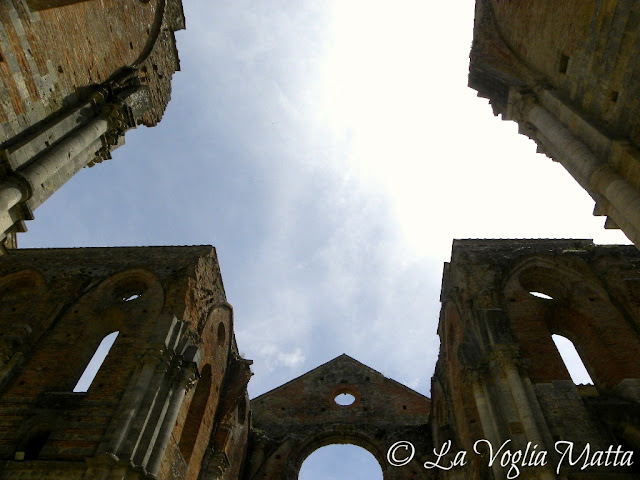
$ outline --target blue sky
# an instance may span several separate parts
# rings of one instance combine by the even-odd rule
[[[449,259],[452,238],[592,238],[601,243],[627,242],[621,233],[602,230],[603,219],[591,217],[593,202],[559,165],[535,152],[535,144],[517,133],[516,125],[493,117],[490,106],[466,86],[474,9],[474,1],[428,3],[423,1],[375,2],[206,1],[184,0],[187,30],[177,34],[182,70],[174,75],[172,100],[158,127],[128,132],[125,146],[114,152],[114,159],[79,173],[36,212],[28,232],[18,237],[21,247],[213,244],[217,249],[228,299],[234,306],[238,344],[243,355],[255,361],[249,393],[255,397],[343,353],[427,395],[439,345],[436,334],[442,264]]]

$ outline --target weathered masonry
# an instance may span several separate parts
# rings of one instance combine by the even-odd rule
[[[15,232],[25,231],[25,221],[33,218],[33,211],[83,167],[93,165],[111,157],[111,151],[123,144],[125,131],[138,125],[153,126],[160,120],[169,100],[172,74],[180,68],[173,31],[184,28],[184,17],[180,0],[152,0],[146,1],[114,0],[110,2],[61,0],[7,0],[0,3],[0,245],[15,246]]]
[[[441,345],[429,399],[345,355],[343,355],[251,401],[252,434],[244,479],[296,480],[303,461],[315,450],[329,444],[351,443],[365,448],[379,461],[385,480],[408,479],[470,479],[627,480],[640,478],[640,363],[637,356],[640,349],[640,252],[633,246],[597,246],[587,240],[455,240],[450,263],[445,265],[441,297],[442,307],[438,329]],[[584,467],[585,456],[572,464],[555,450],[556,442],[571,442],[574,461],[589,443],[591,461],[595,452],[618,448],[634,461],[632,465],[605,465]],[[553,339],[554,334],[572,340],[595,384],[575,385]],[[490,466],[487,441],[497,450],[506,442],[509,451],[529,452],[527,465],[517,465],[517,475],[499,458]],[[391,466],[387,457],[390,447],[400,440],[412,443],[416,453],[406,465]],[[467,452],[464,462],[449,469],[424,468],[447,443],[449,452],[438,463],[449,468],[457,452]],[[337,401],[339,394],[351,394],[354,403],[340,406]],[[541,452],[546,452],[544,464],[531,461]]]
[[[535,140],[539,150],[562,164],[596,202],[594,214],[606,216],[605,228],[619,228],[640,247],[640,63],[640,3],[634,0],[541,0],[537,1],[477,0],[473,43],[470,56],[469,86],[477,90],[479,96],[489,98],[495,114],[518,123],[520,132]]]
[[[363,447],[377,459],[384,473],[385,480],[402,480],[423,477],[422,465],[415,460],[401,469],[391,466],[386,459],[388,447],[398,440],[410,440],[423,452],[432,450],[428,428],[430,400],[422,395],[343,354],[327,363],[251,401],[252,421],[251,453],[246,471],[246,480],[261,479],[277,480],[296,479],[302,463],[313,451],[326,445],[349,443]],[[336,399],[341,393],[353,396],[353,402],[348,405],[337,404]]]
[[[432,383],[431,421],[434,445],[452,441],[455,450],[472,451],[475,440],[487,439],[497,448],[508,440],[510,450],[526,449],[528,442],[549,453],[547,466],[525,467],[518,478],[557,479],[617,479],[640,478],[640,363],[637,358],[640,347],[640,254],[634,246],[596,246],[588,240],[464,240],[454,242],[451,262],[445,266],[441,296],[442,308],[438,331],[441,341],[440,353]],[[555,451],[556,441],[574,442],[574,459],[589,442],[591,451],[605,450],[611,445],[633,452],[634,466],[630,468],[603,466],[581,469],[583,462],[571,467],[566,460],[556,475],[559,456]],[[575,385],[552,339],[552,334],[564,336],[573,342],[593,381],[593,385]],[[473,461],[463,468],[440,473],[441,478],[506,478],[508,469],[496,464],[491,469],[486,458],[472,456]]]
[[[509,468],[497,462],[490,466],[486,449],[474,454],[476,441],[485,439],[497,449],[508,440],[510,450],[547,451],[545,464],[519,466],[518,478],[572,480],[602,479],[623,480],[640,478],[640,361],[640,252],[633,246],[597,246],[586,240],[455,240],[450,263],[445,265],[438,330],[441,345],[429,399],[344,355],[248,402],[249,361],[240,358],[233,334],[233,315],[226,299],[213,247],[155,247],[15,250],[0,259],[0,479],[24,479],[295,480],[305,459],[319,447],[346,442],[366,448],[379,461],[385,480],[432,479],[506,479]],[[557,441],[573,442],[576,457],[589,444],[592,452],[618,448],[634,456],[634,464],[589,466],[561,461],[554,447]],[[576,386],[552,338],[555,333],[573,341],[594,383]],[[449,443],[450,453],[442,461],[446,466],[460,450],[468,452],[466,462],[448,470],[423,468],[426,461],[435,461],[434,451]],[[416,455],[403,466],[391,466],[386,454],[398,440],[412,443]],[[351,395],[350,405],[337,401],[343,395]],[[97,366],[88,366],[102,352]]]
[[[0,259],[0,479],[128,479],[157,478],[167,480],[209,478],[237,479],[240,475],[249,432],[249,413],[246,386],[250,376],[250,362],[239,357],[233,333],[233,310],[227,305],[214,248],[206,247],[159,247],[17,250]],[[116,338],[98,370],[88,364],[106,339]],[[79,380],[85,370],[92,370],[96,377],[88,383]]]

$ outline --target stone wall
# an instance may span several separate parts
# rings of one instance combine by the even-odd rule
[[[49,0],[9,0],[0,4],[0,253],[16,244],[15,233],[26,230],[25,221],[33,219],[33,211],[81,169],[111,158],[111,152],[123,144],[126,131],[139,125],[154,126],[161,118],[170,99],[172,74],[180,68],[173,31],[184,28],[184,17],[180,0],[62,2]]]
[[[104,2],[88,1],[66,6],[37,11],[31,10],[25,0],[10,0],[0,4],[0,76],[2,92],[0,96],[0,147],[27,128],[77,102],[84,91],[104,82],[125,66],[140,65],[143,80],[148,83],[153,93],[154,109],[145,119],[146,124],[153,125],[160,119],[170,95],[170,79],[179,66],[173,31],[185,27],[180,5],[175,1],[151,0],[147,2],[116,1]]]
[[[636,433],[640,424],[640,370],[636,357],[640,347],[638,297],[640,254],[634,246],[597,246],[587,240],[454,240],[451,262],[445,266],[441,299],[443,304],[438,331],[441,347],[432,389],[433,404],[432,425],[435,445],[449,440],[460,449],[471,451],[476,440],[487,439],[497,448],[509,439],[509,449],[525,449],[528,443],[550,453],[547,467],[523,468],[524,478],[557,478],[554,470],[559,458],[555,451],[555,441],[573,441],[578,452],[588,443],[596,450],[620,444],[627,450],[640,451]],[[594,382],[593,386],[575,386],[552,338],[552,333],[564,336],[573,342]],[[489,470],[487,460],[478,458],[466,471],[473,479],[492,474],[497,478],[505,478],[506,470],[501,465]],[[639,469],[599,466],[584,474],[636,474]],[[579,474],[581,464],[573,467],[564,462],[560,475]]]
[[[535,140],[539,151],[560,162],[597,203],[593,214],[607,217],[605,228],[619,228],[640,247],[640,65],[636,60],[640,55],[640,4],[632,0],[519,1],[477,0],[473,43],[470,55],[469,86],[477,90],[479,96],[489,98],[495,114],[519,123],[519,132]]]
[[[247,435],[246,385],[250,375],[248,363],[239,357],[233,336],[233,314],[226,301],[214,249],[206,247],[105,248],[18,250],[0,259],[0,463],[3,478],[98,478],[102,475],[138,471],[166,479],[198,479],[203,460],[215,446],[213,441],[223,423]],[[103,337],[115,331],[120,333],[87,392],[73,392],[74,387]],[[237,447],[240,457],[228,463],[238,472],[246,444]]]
[[[250,453],[246,479],[295,479],[304,460],[317,449],[327,445],[348,443],[364,447],[378,460],[386,479],[433,478],[433,473],[424,470],[418,456],[431,453],[430,435],[427,424],[430,408],[429,399],[343,354],[335,359],[251,401],[253,423]],[[387,451],[396,441],[410,441],[415,445],[417,458],[403,467],[392,467],[386,459]],[[341,405],[334,400],[340,394],[351,394],[354,398],[353,404]]]

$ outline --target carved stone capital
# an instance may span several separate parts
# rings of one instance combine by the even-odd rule
[[[193,362],[189,362],[181,368],[177,378],[178,385],[183,386],[187,392],[194,387],[197,381],[200,377],[197,368],[196,364]]]
[[[517,347],[508,345],[501,345],[501,346],[493,348],[489,355],[489,364],[494,368],[503,370],[507,367],[515,367],[519,369],[523,367],[522,362],[518,354]]]
[[[139,359],[140,365],[145,366],[147,365],[152,366],[156,369],[164,363],[168,365],[171,359],[168,353],[165,348],[161,347],[154,347],[149,348],[140,355]]]
[[[465,367],[465,381],[470,385],[477,383],[481,384],[484,383],[489,374],[489,367],[487,363],[483,363],[472,367]]]

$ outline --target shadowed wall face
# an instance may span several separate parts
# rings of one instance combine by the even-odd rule
[[[436,445],[449,440],[460,449],[469,451],[476,440],[487,439],[494,446],[509,440],[513,448],[524,449],[529,443],[549,453],[548,464],[554,467],[536,469],[534,478],[548,478],[559,459],[555,453],[555,441],[572,442],[579,453],[588,443],[592,449],[605,451],[610,445],[622,445],[625,450],[639,452],[640,446],[635,435],[640,424],[637,413],[640,402],[640,371],[636,359],[640,347],[638,298],[640,252],[633,246],[597,246],[586,240],[458,240],[454,242],[451,262],[445,265],[441,298],[443,303],[438,332],[441,339],[441,350],[433,381],[433,432]],[[553,339],[554,334],[571,339],[594,384],[575,385]],[[610,470],[598,466],[598,473],[637,473],[635,467],[618,469],[609,464]],[[487,463],[468,466],[468,471],[489,473]],[[580,472],[580,466],[564,466],[567,472]],[[503,475],[502,467],[493,466],[494,476]]]
[[[253,423],[251,448],[246,472],[249,479],[274,479],[297,478],[304,461],[316,450],[331,444],[352,444],[363,448],[375,457],[386,478],[407,479],[423,473],[418,458],[401,468],[391,467],[386,458],[389,447],[398,440],[413,441],[418,452],[429,452],[430,437],[427,425],[431,401],[422,395],[343,354],[329,362],[279,387],[252,400],[251,405]]]
[[[3,46],[0,67],[0,79],[8,97],[0,104],[0,146],[30,126],[75,103],[85,90],[106,80],[123,67],[135,65],[142,58],[141,79],[150,85],[155,106],[145,119],[145,124],[152,125],[160,118],[170,95],[170,79],[179,66],[173,31],[185,27],[179,2],[172,0],[165,2],[154,0],[146,2],[121,0],[108,2],[85,1],[43,10],[28,8],[30,4],[22,0],[10,0],[0,5],[0,42]],[[146,52],[151,47],[154,53]]]
[[[33,211],[83,168],[111,158],[111,152],[123,144],[126,131],[139,125],[155,126],[161,118],[170,99],[172,74],[180,68],[173,31],[184,28],[184,17],[180,0],[170,0],[95,2],[67,2],[34,0],[31,5],[22,0],[9,0],[0,4],[0,83],[3,93],[0,97],[0,254],[4,247],[15,248],[15,234],[26,230],[25,221],[34,219]]]
[[[226,302],[214,249],[206,247],[113,248],[45,250],[18,250],[0,260],[0,432],[0,465],[5,479],[15,479],[47,474],[46,478],[93,478],[119,469],[144,471],[165,480],[197,479],[202,467],[209,468],[216,438],[223,428],[245,439],[224,467],[237,475],[246,445],[249,412],[246,406],[246,384],[250,375],[247,362],[240,358],[235,345],[231,308]],[[102,340],[113,337],[112,331],[118,335],[86,391],[74,391],[74,387]]]
[[[517,2],[493,0],[477,0],[473,43],[470,54],[469,86],[478,91],[479,96],[489,98],[495,114],[519,123],[519,132],[535,140],[539,151],[561,163],[596,203],[594,215],[607,217],[605,228],[620,228],[635,245],[640,246],[640,217],[638,211],[640,200],[640,168],[640,66],[636,60],[640,55],[640,5],[634,0],[601,1],[597,0],[556,2],[550,0]]]

